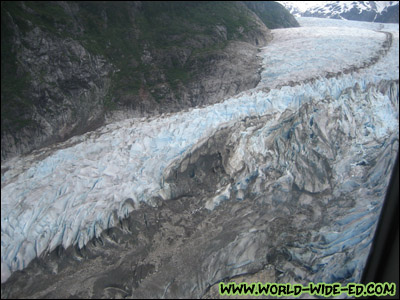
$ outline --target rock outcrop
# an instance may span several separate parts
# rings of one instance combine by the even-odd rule
[[[2,117],[2,159],[14,154],[24,153],[33,149],[66,139],[72,135],[84,133],[97,125],[102,123],[104,110],[103,100],[108,90],[110,82],[109,77],[113,66],[102,57],[90,54],[80,43],[72,39],[64,39],[50,34],[37,27],[23,35],[9,17],[10,23],[14,25],[15,35],[13,40],[18,63],[17,71],[26,72],[29,77],[29,83],[21,98],[11,100],[24,102],[22,105],[13,102],[11,107],[3,107],[3,101],[8,103],[7,99],[2,99],[2,107],[9,115]],[[25,126],[18,126],[24,120],[30,122]]]

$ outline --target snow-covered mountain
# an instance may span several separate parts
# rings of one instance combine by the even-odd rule
[[[311,17],[328,18],[352,20],[373,22],[386,23],[399,23],[399,1],[278,1],[283,5],[296,17]]]
[[[302,28],[274,29],[272,42],[258,54],[262,56],[261,80],[257,87],[214,105],[156,117],[121,121],[23,157],[16,157],[1,164],[1,263],[2,297],[17,298],[27,297],[134,298],[201,298],[214,283],[234,276],[272,270],[272,278],[259,281],[302,283],[315,282],[358,282],[367,257],[399,144],[399,34],[397,25],[324,19],[315,26],[315,19],[299,18]]]

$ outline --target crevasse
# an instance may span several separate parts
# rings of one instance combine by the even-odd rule
[[[140,201],[151,202],[152,197],[160,195],[163,171],[172,161],[182,155],[201,139],[210,135],[227,122],[233,123],[248,116],[261,116],[267,113],[276,113],[276,118],[287,109],[295,110],[305,103],[315,99],[338,98],[344,90],[358,85],[362,91],[371,85],[377,85],[384,80],[399,80],[398,47],[398,28],[385,25],[384,30],[391,31],[393,42],[386,54],[379,53],[388,35],[368,29],[356,29],[349,27],[308,27],[274,30],[274,41],[260,52],[263,59],[261,81],[257,87],[215,105],[150,119],[131,119],[108,125],[96,131],[77,137],[57,146],[39,151],[25,157],[17,157],[2,164],[1,217],[1,278],[4,283],[13,272],[25,268],[33,258],[62,244],[65,248],[73,244],[82,247],[92,238],[116,223],[115,212],[118,218],[125,218]],[[386,137],[398,128],[398,104],[392,102],[393,97],[380,97],[378,102],[372,102],[371,121],[364,128],[378,138]],[[376,55],[380,59],[367,67],[362,68]],[[340,71],[353,67],[353,71],[345,74]],[[348,26],[354,22],[343,22]],[[330,73],[338,76],[325,76]]]

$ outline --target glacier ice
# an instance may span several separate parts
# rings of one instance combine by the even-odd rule
[[[379,54],[387,35],[364,26],[360,29],[351,28],[356,22],[338,22],[334,24],[329,20],[326,27],[309,27],[275,30],[273,42],[262,50],[263,68],[261,81],[257,87],[215,105],[147,119],[130,119],[107,125],[95,131],[76,137],[56,146],[40,150],[24,157],[17,157],[2,163],[1,218],[1,278],[4,283],[13,272],[25,268],[33,258],[62,245],[66,248],[71,245],[82,247],[93,237],[105,229],[114,226],[118,220],[124,218],[142,202],[151,202],[152,197],[168,198],[168,189],[164,181],[164,171],[172,162],[189,153],[192,146],[216,132],[222,126],[226,126],[249,116],[262,116],[268,114],[272,117],[258,134],[267,135],[274,131],[278,132],[282,125],[274,123],[286,112],[293,112],[305,103],[317,100],[334,99],[321,113],[317,113],[308,123],[312,126],[329,121],[330,112],[342,109],[350,121],[343,126],[344,134],[358,138],[357,144],[351,146],[351,151],[363,153],[365,159],[375,146],[371,141],[387,138],[398,129],[398,102],[393,103],[389,95],[370,90],[368,105],[348,107],[347,96],[343,96],[345,90],[351,92],[356,85],[362,92],[383,81],[399,80],[398,30],[388,25],[378,29],[390,31],[394,40],[386,55],[380,55],[379,60],[368,66],[370,58]],[[348,247],[355,247],[366,255],[368,249],[365,235],[371,235],[375,219],[367,220],[368,208],[359,207],[359,211],[336,220],[340,236],[334,236],[335,228],[323,228],[314,235],[325,241],[328,245],[312,244],[308,246],[326,259],[320,262],[327,266],[327,271],[321,275],[321,280],[330,281],[338,278],[328,278],[330,268],[343,276],[365,262],[361,259],[346,265],[347,271],[339,268],[345,257],[332,254]],[[336,161],[333,171],[340,182],[346,181],[348,174],[356,176],[354,183],[347,182],[345,188],[349,193],[359,184],[357,180],[357,168],[348,167],[356,163],[338,150],[341,160]],[[255,135],[250,147],[244,144],[231,163],[232,170],[239,170],[242,166],[234,164],[240,162],[245,154],[268,153],[261,140]],[[206,204],[207,209],[213,209],[228,198],[228,190],[235,188],[237,192],[237,200],[243,200],[247,177],[243,177],[236,185],[220,191],[219,195]],[[296,184],[311,192],[323,190],[326,186],[323,182],[312,185],[305,180],[297,179]],[[282,191],[296,179],[289,172],[276,183]],[[375,180],[385,168],[374,168],[367,179],[372,186]],[[353,67],[355,71],[334,76],[326,76]],[[287,139],[299,129],[294,126],[285,132]],[[293,151],[305,151],[301,145],[293,145]],[[314,149],[329,157],[329,149]],[[326,137],[330,135],[321,126],[321,135]],[[292,256],[302,257],[303,253],[292,251]],[[239,266],[247,265],[249,260],[243,258]],[[359,134],[354,130],[363,130],[363,135]],[[253,252],[247,256],[255,259]],[[278,138],[276,144],[284,143]],[[306,261],[304,257],[298,260]]]
[[[373,30],[378,31],[380,30],[392,32],[398,32],[398,24],[390,23],[379,23],[360,21],[341,20],[337,19],[324,19],[321,22],[321,18],[307,17],[299,17],[295,19],[297,20],[301,26],[308,27],[340,27],[338,28],[347,27],[365,29]]]

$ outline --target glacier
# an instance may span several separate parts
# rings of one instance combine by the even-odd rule
[[[129,119],[114,123],[56,145],[2,163],[1,196],[1,279],[4,284],[14,271],[25,269],[32,260],[54,250],[59,246],[84,248],[92,238],[100,237],[103,231],[113,227],[140,207],[142,202],[156,207],[159,203],[182,196],[182,187],[172,179],[178,170],[184,175],[197,153],[210,143],[210,138],[228,129],[236,145],[224,169],[235,181],[222,185],[202,206],[209,211],[218,210],[225,202],[245,203],[250,194],[269,194],[262,202],[276,205],[267,216],[272,225],[281,208],[286,218],[291,208],[287,194],[298,188],[298,205],[310,205],[318,192],[322,195],[330,188],[333,198],[318,195],[318,205],[312,208],[314,217],[326,213],[331,222],[308,228],[311,242],[301,244],[289,242],[284,251],[293,261],[285,267],[301,278],[294,262],[313,273],[311,280],[330,282],[342,279],[358,281],[368,253],[394,157],[398,150],[398,117],[399,39],[397,25],[331,20],[318,19],[318,28],[311,18],[300,18],[301,28],[272,30],[275,39],[258,54],[262,57],[261,80],[257,87],[217,104],[151,118]],[[253,238],[261,231],[255,225],[225,248],[213,254],[204,268],[223,262],[227,267],[223,270],[210,270],[210,274],[198,281],[203,290],[209,285],[222,279],[244,273],[257,261],[256,255],[264,245],[265,237],[255,244]],[[307,158],[319,167],[321,180],[303,168]],[[352,198],[352,207],[329,204],[340,197]],[[302,224],[308,219],[307,213],[291,216]],[[336,182],[333,187],[326,179],[327,169]],[[336,145],[333,141],[338,137],[344,144],[347,138],[350,144]],[[237,258],[225,258],[226,253],[237,254]],[[365,172],[362,165],[375,164]],[[272,262],[277,255],[268,254],[267,258]],[[324,168],[325,161],[329,161],[329,167]],[[244,244],[248,249],[242,254]],[[297,141],[308,141],[303,145]]]

